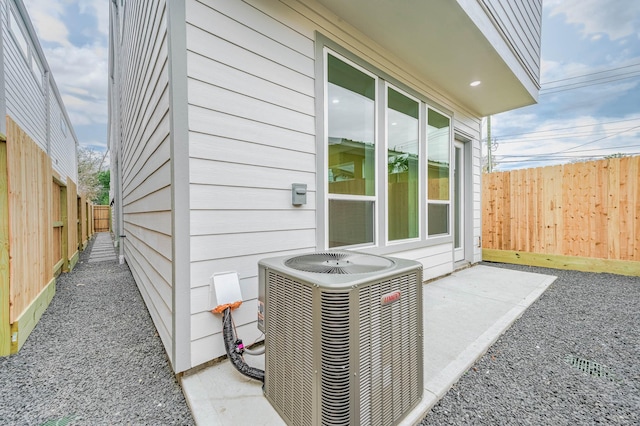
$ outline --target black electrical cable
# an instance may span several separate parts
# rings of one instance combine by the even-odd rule
[[[264,382],[265,378],[265,371],[260,369],[247,365],[242,356],[238,351],[236,345],[237,340],[233,330],[231,318],[231,308],[226,308],[223,313],[223,338],[227,355],[236,369],[245,376]]]

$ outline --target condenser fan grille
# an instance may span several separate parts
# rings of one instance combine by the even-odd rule
[[[285,265],[296,270],[315,273],[330,274],[353,274],[377,272],[392,267],[395,263],[390,259],[378,256],[358,253],[342,252],[324,252],[298,256],[289,259],[285,261]]]

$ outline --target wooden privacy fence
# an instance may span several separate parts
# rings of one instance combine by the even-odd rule
[[[110,206],[106,205],[93,205],[93,214],[94,228],[95,232],[106,232],[110,231]]]
[[[69,178],[62,179],[53,169],[50,157],[7,116],[7,136],[0,138],[0,356],[17,352],[33,329],[55,293],[55,278],[59,273],[72,269],[79,256],[79,252],[94,232],[86,219],[86,200],[78,196],[75,183]]]
[[[606,271],[629,275],[640,275],[640,156],[635,156],[580,163],[493,173],[483,175],[482,209],[482,234],[483,260],[496,261],[592,271]]]

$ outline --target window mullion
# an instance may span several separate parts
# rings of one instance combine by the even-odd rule
[[[378,188],[377,193],[378,197],[377,216],[377,226],[379,246],[387,245],[388,241],[388,208],[387,204],[388,188],[387,157],[388,142],[387,123],[387,84],[381,77],[378,81],[378,102],[376,111],[377,123],[377,136],[379,142],[375,145],[378,147],[377,152],[377,176]]]

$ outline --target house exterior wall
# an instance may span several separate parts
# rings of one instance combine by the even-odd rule
[[[245,343],[259,337],[255,324],[259,259],[278,255],[325,249],[316,237],[325,213],[318,205],[324,195],[316,192],[320,177],[317,165],[317,86],[316,49],[316,32],[430,100],[436,105],[452,112],[452,127],[469,141],[473,170],[471,177],[473,224],[469,241],[478,241],[480,233],[480,119],[425,81],[404,71],[408,66],[343,22],[338,23],[319,12],[321,7],[309,8],[297,1],[186,1],[191,203],[191,358],[193,366],[224,354],[220,320],[208,311],[209,276],[216,272],[234,270],[239,273],[244,303],[233,316]],[[366,251],[418,260],[425,266],[425,280],[453,271],[453,243],[451,237],[419,243],[372,248]],[[291,186],[293,182],[308,184],[307,204],[301,207],[291,206]],[[482,257],[478,245],[470,247],[470,261],[477,262]]]
[[[120,237],[121,254],[129,265],[177,373],[225,354],[219,317],[211,315],[209,301],[210,276],[217,272],[238,271],[244,304],[233,315],[240,336],[249,343],[261,337],[255,324],[258,292],[258,260],[268,257],[326,249],[327,206],[324,71],[323,45],[378,76],[381,83],[389,82],[420,100],[422,126],[429,108],[442,112],[450,119],[450,148],[452,155],[454,138],[464,143],[466,156],[465,263],[480,262],[481,213],[480,196],[481,184],[480,117],[423,75],[409,71],[415,69],[313,0],[190,0],[135,2],[116,1],[111,4],[111,39],[110,130],[115,205],[114,228]],[[455,268],[453,235],[426,237],[426,194],[421,194],[421,238],[393,244],[384,241],[360,250],[416,260],[423,264],[425,280],[448,274]],[[482,25],[500,25],[509,2],[495,1],[489,6],[499,8],[489,13],[487,3],[468,5]],[[307,184],[307,204],[298,207],[291,204],[291,183]],[[522,70],[527,60],[514,59],[524,52],[510,54]],[[381,154],[377,165],[382,171],[388,166]],[[501,48],[514,49],[501,37]],[[537,80],[529,75],[523,86]],[[427,169],[426,155],[421,164]]]
[[[47,144],[47,105],[45,95],[46,86],[42,75],[38,76],[32,71],[31,60],[32,54],[35,50],[34,41],[29,38],[26,25],[15,3],[10,0],[2,1],[2,23],[3,41],[6,112],[45,152],[49,152]],[[21,48],[18,41],[22,37]],[[12,13],[15,20],[11,19]]]
[[[172,185],[170,141],[167,7],[165,1],[145,2],[120,2],[111,9],[112,31],[111,43],[112,55],[112,83],[110,87],[110,142],[112,162],[120,193],[115,197],[122,205],[116,208],[116,226],[123,255],[130,268],[167,352],[173,363],[172,353],[174,333],[173,316]]]
[[[496,25],[522,62],[527,71],[539,83],[540,71],[542,0],[537,0],[516,2],[507,0],[482,0],[481,2],[490,17],[495,21]]]
[[[541,22],[542,18],[542,0],[530,0],[519,2],[515,2],[507,0],[457,0],[477,26],[523,84],[528,88],[530,92],[537,95],[540,85]]]
[[[77,139],[58,90],[34,31],[21,1],[4,0],[0,2],[0,12],[2,23],[2,64],[4,103],[4,115],[9,115],[52,159],[53,169],[63,177],[68,177],[74,182],[78,182],[76,149]],[[66,131],[63,135],[61,122],[65,123]],[[5,128],[4,118],[0,128]]]
[[[58,97],[54,96],[49,96],[49,123],[50,155],[54,169],[63,176],[69,176],[74,182],[78,182],[77,161],[75,137],[73,129],[68,117],[64,111],[64,107]],[[49,93],[55,93],[56,88],[49,83]]]

